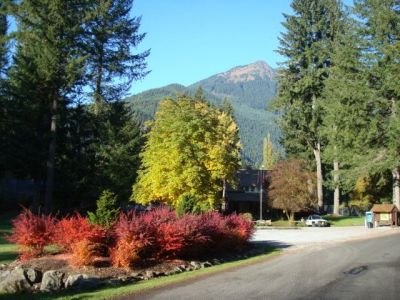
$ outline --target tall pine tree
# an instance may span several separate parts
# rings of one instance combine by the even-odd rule
[[[391,170],[393,175],[393,203],[400,207],[400,141],[399,137],[400,131],[400,84],[400,6],[399,1],[393,0],[358,0],[354,2],[357,15],[360,20],[360,30],[366,45],[364,53],[364,58],[369,69],[369,83],[371,88],[375,91],[377,96],[374,100],[374,107],[377,112],[373,121],[379,124],[381,131],[374,136],[375,143],[372,148],[366,149],[365,157],[368,161],[370,166],[376,171]]]
[[[48,145],[45,193],[45,211],[50,212],[53,207],[53,196],[56,158],[56,143],[60,112],[70,103],[72,94],[82,83],[84,62],[85,58],[81,52],[84,15],[86,2],[79,1],[43,0],[36,1],[28,0],[19,2],[14,2],[10,7],[12,13],[18,24],[16,35],[18,44],[25,57],[33,66],[34,74],[30,74],[31,78],[35,77],[36,83],[35,88],[40,87],[43,98],[34,101],[45,101],[49,108],[48,119],[49,141]]]
[[[373,93],[368,87],[368,83],[365,74],[365,67],[362,58],[360,38],[351,19],[346,18],[343,29],[333,45],[332,66],[330,70],[329,77],[325,82],[324,100],[323,107],[325,112],[322,131],[327,141],[325,152],[325,159],[334,163],[332,186],[334,190],[334,214],[339,214],[340,194],[340,186],[350,190],[355,183],[355,179],[362,175],[365,170],[360,170],[357,166],[357,162],[363,155],[366,145],[373,142],[369,137],[372,132],[378,128],[369,122],[374,113],[372,106],[368,104],[373,97]]]
[[[95,113],[98,114],[105,103],[121,100],[130,87],[133,80],[137,80],[143,78],[147,73],[145,60],[149,54],[149,50],[139,53],[133,53],[145,37],[145,33],[139,33],[141,17],[131,17],[133,0],[96,0],[91,2],[91,7],[87,14],[86,37],[86,50],[88,57],[86,75],[88,80],[88,84],[95,104]]]
[[[291,5],[294,15],[284,15],[285,19],[284,26],[286,30],[280,38],[280,45],[278,52],[286,59],[278,77],[279,83],[278,95],[273,106],[282,114],[280,121],[283,138],[283,143],[289,154],[301,152],[306,153],[313,152],[317,171],[318,208],[323,209],[323,179],[321,154],[323,143],[320,131],[323,115],[322,103],[323,99],[322,95],[324,88],[324,83],[331,67],[332,45],[340,29],[342,15],[340,2],[336,0],[294,0]]]

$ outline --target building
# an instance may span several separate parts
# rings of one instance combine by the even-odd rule
[[[268,177],[269,171],[267,170],[242,169],[237,172],[237,188],[228,185],[227,190],[227,200],[228,206],[227,208],[228,212],[247,213],[251,213],[254,219],[260,219],[260,197],[262,197],[262,218],[265,219],[265,216],[268,210],[268,199],[267,195],[268,181]]]
[[[374,204],[374,205],[371,210],[373,212],[374,216],[375,227],[385,225],[393,226],[397,226],[398,224],[398,210],[395,204]]]

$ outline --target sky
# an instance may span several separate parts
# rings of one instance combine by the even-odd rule
[[[171,83],[177,83],[188,85],[213,75],[227,70],[239,65],[245,65],[260,60],[266,61],[270,66],[275,67],[283,60],[275,51],[278,47],[278,37],[284,29],[281,23],[284,19],[282,13],[291,13],[290,0],[145,0],[135,0],[132,12],[132,16],[142,16],[140,31],[146,33],[146,37],[138,47],[139,52],[148,49],[152,49],[147,61],[151,73],[141,80],[133,83],[130,94],[134,94],[152,88],[161,87]]]

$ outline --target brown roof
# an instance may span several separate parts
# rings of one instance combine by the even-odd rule
[[[374,205],[371,210],[372,212],[377,213],[389,213],[393,211],[394,209],[397,210],[397,207],[393,204],[374,204]]]

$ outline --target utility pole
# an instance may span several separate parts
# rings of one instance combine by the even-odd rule
[[[264,220],[263,219],[263,212],[262,208],[263,200],[263,193],[264,175],[264,165],[262,165],[260,169],[259,177],[260,189],[260,221]]]

